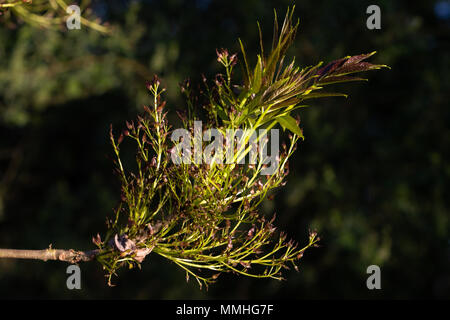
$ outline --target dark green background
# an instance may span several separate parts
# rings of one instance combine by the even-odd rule
[[[450,298],[450,193],[449,66],[449,20],[443,9],[446,1],[374,1],[304,1],[296,3],[295,17],[300,18],[300,30],[290,54],[303,66],[357,54],[379,51],[370,61],[389,65],[392,69],[367,73],[370,82],[344,84],[335,89],[350,93],[350,98],[331,98],[315,101],[300,113],[306,140],[301,143],[291,162],[291,172],[286,186],[276,194],[275,201],[266,201],[261,209],[268,214],[277,212],[277,225],[300,243],[307,242],[308,230],[316,228],[322,240],[321,247],[307,251],[300,265],[300,272],[285,271],[287,281],[261,280],[225,275],[207,291],[200,291],[194,281],[186,283],[184,271],[155,255],[148,256],[141,270],[122,270],[114,288],[108,288],[100,265],[94,262],[82,264],[82,290],[66,290],[66,263],[0,260],[0,298],[135,298],[139,299],[250,298]],[[172,111],[185,108],[177,85],[186,77],[198,82],[202,73],[210,77],[220,71],[214,49],[225,47],[238,52],[237,37],[243,38],[250,56],[255,56],[259,45],[256,21],[260,20],[266,43],[270,43],[274,7],[281,17],[292,1],[207,1],[162,0],[158,1],[94,1],[95,12],[116,27],[111,37],[86,29],[67,32],[43,30],[20,24],[13,28],[0,23],[0,247],[38,249],[46,247],[92,249],[91,236],[105,231],[105,218],[118,203],[119,185],[113,173],[108,133],[110,122],[119,130],[127,119],[133,119],[150,100],[144,84],[156,72],[168,89],[166,98]],[[382,30],[368,30],[366,8],[371,4],[380,5],[382,17]],[[368,290],[366,268],[374,263],[381,267],[382,290]]]

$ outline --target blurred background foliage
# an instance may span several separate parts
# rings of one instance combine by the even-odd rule
[[[269,214],[277,212],[278,226],[301,243],[305,242],[310,228],[317,229],[323,246],[308,251],[301,262],[299,274],[292,270],[285,272],[287,281],[249,279],[227,274],[207,290],[200,291],[194,282],[186,283],[184,274],[179,268],[156,256],[148,256],[141,271],[122,271],[114,288],[107,287],[103,272],[97,263],[82,264],[82,291],[66,290],[66,265],[58,262],[0,261],[0,298],[135,298],[139,299],[230,298],[450,298],[450,195],[450,174],[449,47],[450,2],[446,1],[298,1],[295,15],[300,18],[300,30],[291,53],[302,66],[378,50],[371,62],[390,65],[392,69],[369,74],[369,83],[341,84],[350,95],[349,99],[333,98],[315,103],[300,113],[306,139],[293,156],[288,184],[261,208]],[[185,107],[178,84],[188,77],[199,83],[202,72],[209,78],[220,71],[214,49],[223,47],[238,52],[238,36],[255,55],[259,46],[256,20],[260,21],[267,44],[271,39],[274,7],[281,17],[292,0],[262,1],[167,0],[129,1],[92,1],[93,13],[111,25],[112,33],[104,34],[88,28],[66,31],[39,28],[25,23],[13,24],[0,19],[0,247],[40,249],[52,244],[55,248],[92,249],[91,236],[105,229],[104,221],[118,202],[120,184],[112,173],[111,150],[108,139],[109,123],[119,129],[150,101],[144,83],[157,73],[168,90],[166,97],[172,111]],[[382,290],[369,291],[366,287],[366,268],[372,264],[380,265],[382,272]],[[381,6],[382,30],[368,30],[366,8],[372,4]]]

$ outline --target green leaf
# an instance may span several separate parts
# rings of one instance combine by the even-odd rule
[[[284,115],[284,116],[276,118],[280,124],[283,128],[284,129],[286,128],[295,134],[303,139],[304,139],[303,133],[299,126],[298,125],[295,119],[289,115]]]
[[[250,73],[246,54],[243,43],[242,42],[240,38],[239,41],[239,42],[241,50],[243,57],[245,69],[245,72],[243,72],[245,80],[245,84],[247,85],[251,85],[250,80]]]
[[[252,81],[252,92],[257,94],[260,89],[262,82],[262,74],[263,70],[261,57],[262,56],[258,55],[258,62],[256,66],[255,65],[254,75]]]
[[[216,107],[217,113],[221,119],[227,121],[225,120],[229,120],[229,119],[227,115],[221,107],[217,105]]]
[[[343,97],[347,98],[348,96],[348,95],[341,93],[330,92],[326,92],[318,93],[320,92],[316,92],[314,93],[310,93],[306,95],[302,96],[301,95],[301,100],[305,100],[310,99],[328,97]]]

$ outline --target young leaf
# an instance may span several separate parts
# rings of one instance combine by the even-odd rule
[[[289,115],[283,115],[285,116],[278,117],[276,118],[280,124],[283,128],[284,129],[286,128],[295,134],[303,139],[304,139],[304,137],[302,131],[298,125],[296,120],[292,117]]]
[[[256,66],[254,71],[254,75],[252,81],[252,91],[253,93],[257,93],[260,89],[262,81],[262,74],[263,70],[261,56],[258,55],[258,62]]]

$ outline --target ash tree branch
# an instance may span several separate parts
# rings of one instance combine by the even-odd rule
[[[31,250],[9,249],[0,249],[0,259],[4,258],[15,259],[30,259],[46,261],[50,260],[54,260],[67,262],[72,263],[85,262],[93,260],[100,252],[100,250],[82,251],[76,251],[72,249],[67,250],[61,249],[55,249],[49,248],[42,250]]]

